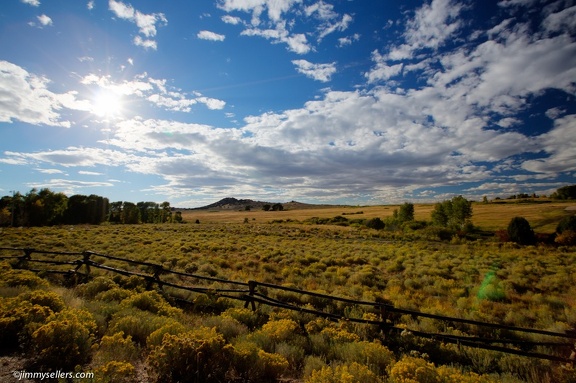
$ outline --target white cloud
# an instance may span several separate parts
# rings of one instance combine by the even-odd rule
[[[57,169],[35,169],[39,172],[45,174],[63,174],[65,173],[61,170]]]
[[[327,82],[330,81],[331,77],[336,71],[336,63],[316,64],[310,62],[306,60],[300,59],[302,60],[293,60],[292,63],[296,66],[296,70],[301,73],[312,79],[323,82]]]
[[[146,97],[157,85],[151,80],[145,72],[144,74],[135,76],[134,80],[128,81],[127,80],[117,83],[112,80],[111,76],[100,76],[93,74],[86,75],[79,81],[83,84],[88,85],[98,85],[99,88],[110,90],[115,93],[122,95],[135,95],[139,97]]]
[[[38,0],[21,0],[21,2],[29,5],[37,7],[40,6],[40,1]]]
[[[526,6],[530,6],[540,1],[538,0],[502,0],[498,2],[498,6],[505,8],[508,7]]]
[[[412,58],[415,52],[425,49],[437,50],[455,33],[462,27],[461,21],[458,17],[460,13],[464,8],[464,4],[459,4],[452,0],[434,0],[429,4],[425,4],[417,10],[413,18],[408,21],[404,36],[406,43],[396,47],[389,52],[388,59],[397,60]]]
[[[113,166],[117,166],[126,165],[138,159],[134,156],[123,152],[106,149],[83,147],[69,147],[64,149],[45,151],[40,151],[32,153],[24,153],[8,151],[4,152],[7,157],[24,161],[29,164],[46,163],[67,167],[78,167]]]
[[[530,176],[523,177],[513,180],[516,182],[488,182],[472,188],[466,189],[466,191],[475,192],[482,192],[487,195],[486,191],[494,197],[499,196],[506,197],[520,193],[533,192],[537,192],[537,194],[550,194],[550,189],[554,190],[564,184],[558,183],[526,182],[524,182],[535,178],[530,178]]]
[[[64,179],[52,179],[42,182],[32,182],[28,183],[28,187],[38,189],[47,188],[51,190],[61,190],[64,194],[70,195],[79,194],[79,191],[84,189],[88,190],[92,190],[96,187],[111,187],[115,185],[111,182],[94,182],[74,180]]]
[[[226,104],[225,101],[213,98],[205,97],[198,97],[196,100],[201,103],[205,104],[209,109],[215,110],[219,110],[224,108]]]
[[[547,33],[560,32],[572,32],[576,31],[576,5],[570,7],[548,15],[544,20],[542,24],[544,28]]]
[[[334,11],[334,6],[321,0],[308,6],[301,0],[287,0],[283,1],[273,0],[221,0],[218,6],[226,12],[240,11],[251,14],[251,21],[244,22],[240,17],[227,15],[221,19],[225,22],[231,24],[241,24],[247,27],[240,34],[246,36],[257,36],[265,38],[276,44],[281,43],[286,44],[289,50],[298,54],[306,54],[313,50],[313,45],[308,41],[308,36],[315,37],[319,44],[324,37],[335,32],[346,30],[354,18],[348,14],[340,14]],[[302,15],[320,21],[318,23],[301,22]],[[342,40],[341,44],[345,44],[347,40]],[[302,29],[302,31],[293,32],[297,29]]]
[[[94,58],[90,56],[81,56],[83,57],[78,57],[78,60],[81,62],[93,62],[94,60]]]
[[[372,51],[372,59],[377,65],[364,75],[367,78],[369,83],[374,83],[380,81],[385,81],[391,78],[400,74],[403,68],[403,64],[401,62],[400,64],[388,65],[385,57],[378,53],[378,51]]]
[[[206,30],[201,30],[196,36],[200,39],[214,41],[224,41],[225,37],[225,35],[215,33],[215,32],[208,31]]]
[[[241,23],[242,22],[241,18],[228,15],[225,15],[221,17],[222,21],[228,24],[236,25]]]
[[[547,158],[531,160],[525,161],[521,166],[526,170],[538,173],[549,173],[572,172],[576,171],[576,148],[574,144],[576,136],[576,115],[568,115],[555,121],[554,128],[549,132],[544,134],[540,137],[544,150],[548,156]]]
[[[155,93],[147,97],[147,100],[152,103],[158,107],[162,107],[168,110],[186,112],[191,112],[191,105],[197,104],[197,101],[193,99],[180,98],[176,98],[168,96],[165,96],[161,94]]]
[[[87,9],[90,10],[94,9],[94,0],[89,0],[91,1],[88,1],[87,5]]]
[[[138,31],[142,34],[147,37],[153,37],[157,34],[156,27],[156,22],[167,23],[167,20],[163,14],[143,14],[137,11],[136,10],[135,17],[135,21],[140,30]]]
[[[479,54],[486,54],[478,59],[484,60],[485,64],[482,68],[481,83],[470,95],[471,101],[484,105],[501,103],[494,97],[500,94],[512,96],[524,96],[531,93],[536,93],[543,89],[550,88],[558,88],[573,94],[576,90],[576,85],[573,80],[576,76],[576,43],[564,36],[532,42],[526,39],[526,36],[515,36],[505,44],[492,44],[480,48]]]
[[[567,112],[563,109],[559,108],[554,108],[548,109],[545,113],[545,115],[549,118],[553,120],[557,118],[566,113]]]
[[[521,123],[521,120],[511,117],[507,117],[502,119],[497,122],[498,125],[504,128],[509,128],[513,126],[517,125]]]
[[[307,17],[315,16],[320,21],[320,25],[318,27],[318,40],[320,41],[328,35],[336,31],[342,31],[346,30],[353,19],[351,15],[345,14],[341,16],[333,10],[334,6],[321,0],[303,9]]]
[[[283,14],[290,10],[295,4],[299,3],[303,0],[284,0],[280,1],[276,0],[222,0],[218,6],[227,12],[235,11],[252,12],[252,24],[257,26],[260,22],[260,16],[265,9],[267,9],[268,18],[274,22],[280,21]]]
[[[312,15],[316,13],[319,19],[324,20],[329,20],[334,18],[338,15],[333,11],[333,5],[324,2],[321,0],[311,5],[306,7],[304,11],[305,11],[306,16],[310,17]]]
[[[70,109],[84,110],[85,105],[77,99],[74,92],[59,94],[51,92],[47,87],[50,82],[47,78],[35,75],[16,65],[6,61],[0,61],[0,122],[10,122],[17,120],[36,125],[43,125],[67,127],[71,126],[70,121],[62,120],[59,111],[63,106]]]
[[[412,30],[415,25],[442,25],[451,20],[450,12],[459,12],[460,6],[456,5],[449,13],[445,8],[450,2],[434,2],[426,9],[431,12],[436,5],[435,17],[419,15],[421,11],[416,12],[415,20],[409,20],[405,40],[390,48],[391,53],[387,57],[374,51],[373,60],[377,65],[365,75],[370,84],[387,80],[402,71],[427,80],[428,87],[412,92],[413,96],[431,100],[437,99],[443,101],[430,105],[430,111],[439,126],[453,126],[466,120],[472,121],[472,116],[477,116],[479,125],[496,115],[494,123],[500,122],[504,128],[516,122],[511,118],[526,107],[526,98],[530,95],[537,95],[546,89],[553,88],[562,90],[570,94],[576,93],[576,85],[573,80],[576,76],[576,44],[566,34],[557,34],[553,37],[546,37],[514,19],[507,19],[487,31],[485,35],[488,39],[479,45],[463,45],[450,51],[433,51],[428,54],[422,52],[415,63],[411,53],[427,44],[412,44],[413,33],[423,33]],[[389,64],[403,57],[410,61]],[[439,23],[420,20],[445,20]],[[413,41],[428,41],[425,39],[417,39]],[[440,45],[436,42],[430,48]],[[399,55],[390,57],[395,52]],[[400,52],[407,53],[404,57]]]
[[[350,45],[354,42],[359,40],[360,38],[360,34],[356,33],[354,35],[340,38],[338,38],[338,47],[343,47],[349,45]]]
[[[140,46],[149,49],[157,49],[157,42],[151,38],[156,37],[157,29],[157,25],[162,26],[166,25],[168,22],[164,14],[160,13],[145,14],[133,8],[131,4],[126,4],[120,1],[109,0],[109,9],[119,18],[127,20],[136,24],[139,29],[139,33],[145,37],[136,35],[133,41],[136,46]]]
[[[305,54],[311,51],[312,48],[308,42],[306,36],[303,34],[290,34],[285,28],[285,24],[278,24],[275,29],[261,29],[255,28],[247,29],[241,32],[241,35],[248,36],[259,36],[273,41],[273,43],[284,43],[288,45],[288,49],[293,52],[299,54]]]
[[[38,22],[39,22],[41,26],[49,26],[53,25],[53,23],[52,19],[48,16],[44,14],[37,16]]]
[[[348,15],[349,14],[344,14],[340,20],[335,22],[330,22],[325,24],[321,26],[318,38],[319,41],[328,35],[336,31],[345,31],[353,20],[352,16]]]
[[[109,9],[114,12],[114,14],[118,17],[129,20],[133,21],[134,15],[135,15],[135,11],[133,7],[131,5],[127,5],[121,2],[113,0],[109,0]]]
[[[133,41],[134,45],[144,47],[142,48],[156,50],[157,48],[157,43],[155,40],[149,39],[144,39],[140,36],[138,35],[134,37]]]
[[[191,95],[166,85],[167,79],[155,79],[144,73],[134,77],[132,80],[125,80],[121,82],[116,82],[109,76],[100,76],[93,74],[86,75],[81,79],[81,83],[87,85],[96,85],[98,88],[110,91],[117,95],[130,96],[135,96],[144,99],[158,107],[168,110],[182,112],[191,112],[191,106],[200,103],[204,104],[210,109],[222,109],[226,104],[224,101],[203,96],[199,93],[195,92]]]

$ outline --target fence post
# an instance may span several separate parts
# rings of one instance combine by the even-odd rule
[[[250,304],[253,311],[257,310],[256,309],[256,306],[254,300],[250,297],[253,297],[255,293],[257,285],[257,281],[249,280],[251,281],[248,281],[249,292],[249,296],[248,294],[249,299],[245,302],[244,308],[248,308],[248,304]]]
[[[23,269],[27,269],[29,259],[30,261],[32,253],[36,250],[29,248],[25,248],[24,250],[23,248],[24,254],[25,255],[20,256],[16,265],[16,268]]]
[[[381,305],[380,308],[380,315],[381,319],[380,326],[380,330],[386,333],[390,333],[390,328],[394,326],[394,322],[393,317],[389,311],[387,310],[387,306],[385,305]]]
[[[86,283],[88,282],[89,275],[91,271],[90,268],[90,258],[91,254],[89,251],[85,251],[81,254],[83,254],[83,258],[82,262],[76,270],[77,271],[83,264],[85,267],[85,273],[83,276],[83,282]]]
[[[163,267],[160,265],[154,265],[153,268],[154,270],[152,278],[148,280],[147,290],[148,289],[149,291],[152,287],[152,284],[155,283],[157,284],[159,289],[163,291],[163,283],[160,279],[160,276],[163,272]]]

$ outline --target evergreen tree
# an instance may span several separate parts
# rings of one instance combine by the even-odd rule
[[[510,222],[507,229],[508,236],[511,242],[515,242],[522,245],[530,245],[535,243],[536,241],[535,235],[529,223],[525,218],[521,217],[514,217]]]
[[[369,219],[366,223],[365,225],[370,228],[377,230],[381,230],[384,229],[385,225],[385,224],[380,218],[376,217],[375,218]]]

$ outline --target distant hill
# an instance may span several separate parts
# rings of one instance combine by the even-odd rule
[[[192,209],[190,210],[235,210],[244,209],[247,205],[254,209],[261,209],[266,203],[271,205],[274,203],[260,201],[256,201],[249,199],[237,199],[232,197],[228,197],[220,200],[214,203],[205,206]]]
[[[305,209],[334,206],[332,205],[315,205],[303,203],[295,201],[285,202],[273,202],[257,201],[250,199],[238,199],[231,197],[226,197],[214,203],[201,207],[189,209],[190,210],[244,210],[248,205],[252,209],[261,211],[264,205],[273,205],[277,203],[281,203],[284,209],[288,210]]]

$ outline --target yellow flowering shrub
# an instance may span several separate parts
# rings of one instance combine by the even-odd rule
[[[434,364],[423,359],[409,356],[405,356],[390,369],[390,383],[442,383],[442,379],[435,368]]]
[[[138,358],[139,352],[138,348],[132,340],[131,336],[124,337],[124,332],[119,332],[110,336],[106,335],[102,337],[99,344],[92,347],[96,354],[94,358],[96,360],[101,364],[113,361],[122,361],[127,362],[135,360]]]
[[[162,316],[175,316],[183,312],[182,310],[171,306],[157,291],[147,291],[141,293],[135,294],[123,300],[120,304],[124,307],[134,307],[143,311],[147,311]]]
[[[232,348],[232,367],[230,372],[233,377],[245,381],[255,382],[264,381],[276,381],[281,375],[287,371],[289,367],[289,363],[285,357],[276,353],[270,353],[263,350],[256,344],[249,341],[243,340],[234,344]]]
[[[230,308],[225,311],[220,315],[223,317],[228,317],[232,318],[245,325],[250,329],[254,329],[258,324],[259,320],[258,318],[258,314],[250,309],[246,308],[239,308],[233,307],[235,308]]]
[[[262,350],[258,350],[258,357],[260,362],[263,366],[264,372],[265,377],[280,377],[284,371],[288,370],[289,364],[287,360],[284,356],[276,353],[269,353]]]
[[[13,269],[7,262],[2,262],[2,267],[0,267],[0,287],[26,287],[33,289],[47,288],[49,285],[47,281],[37,276],[34,272],[20,269]]]
[[[48,307],[30,303],[29,301],[21,301],[16,298],[0,298],[0,342],[5,349],[15,349],[19,346],[26,347],[32,333],[45,322],[48,317],[54,312]]]
[[[203,382],[208,383],[225,381],[225,377],[230,365],[230,347],[225,345],[225,341],[222,335],[217,333],[214,328],[201,327],[190,331],[176,335],[165,334],[163,338],[162,344],[152,350],[148,357],[148,363],[157,375],[157,381],[164,383],[189,382]]]
[[[327,337],[334,342],[338,343],[343,342],[355,342],[360,341],[360,337],[356,334],[350,332],[342,328],[327,327],[321,330],[321,334]]]
[[[99,367],[94,370],[94,383],[133,383],[136,379],[136,372],[135,368],[131,363],[122,361],[109,361],[109,362]]]
[[[53,369],[72,370],[76,365],[87,363],[91,358],[91,349],[96,327],[96,323],[89,312],[77,309],[67,309],[52,315],[47,319],[47,323],[38,328],[32,335],[32,348],[33,354],[36,358],[36,362],[39,366]]]
[[[93,299],[105,302],[120,302],[134,295],[133,291],[117,287],[114,287],[109,290],[98,292]]]
[[[167,334],[174,335],[182,333],[186,331],[186,327],[180,323],[175,320],[171,320],[159,328],[154,331],[148,336],[146,340],[146,344],[148,348],[152,348],[161,345],[164,335]]]
[[[94,299],[99,293],[104,292],[110,290],[114,288],[118,288],[118,285],[108,277],[99,276],[86,283],[78,286],[76,289],[77,293],[81,296],[88,299]]]
[[[275,342],[279,342],[286,341],[296,333],[299,331],[299,325],[294,320],[288,319],[282,319],[270,321],[263,325],[261,331],[265,335]]]
[[[249,328],[232,317],[219,315],[217,316],[212,316],[206,317],[201,319],[201,325],[208,327],[215,327],[219,333],[221,333],[228,342],[239,336],[249,333]]]
[[[341,360],[348,363],[356,362],[366,366],[377,375],[385,375],[388,369],[395,361],[394,354],[386,347],[381,344],[376,342],[361,341],[359,342],[348,342],[335,345],[334,350],[337,359]]]
[[[131,308],[126,308],[114,314],[111,319],[108,326],[108,334],[113,334],[121,331],[126,335],[130,335],[135,342],[141,346],[145,346],[148,338],[153,332],[159,329],[166,324],[174,322],[175,318],[161,316],[137,309]]]
[[[305,324],[305,330],[310,334],[314,334],[319,333],[325,328],[333,325],[333,322],[332,322],[325,318],[319,317],[312,320]]]
[[[65,308],[65,303],[61,296],[55,293],[50,291],[40,290],[35,290],[26,292],[19,294],[17,298],[19,302],[27,301],[34,305],[35,304],[42,306],[47,307],[54,312],[58,312]]]
[[[367,367],[367,366],[354,362],[350,364],[331,366],[326,366],[319,370],[312,371],[311,375],[305,379],[304,383],[380,383],[383,381]]]
[[[447,366],[440,366],[436,369],[441,379],[442,383],[497,383],[501,381],[486,375],[480,375],[472,372],[466,373],[461,372],[459,369],[453,367]]]

